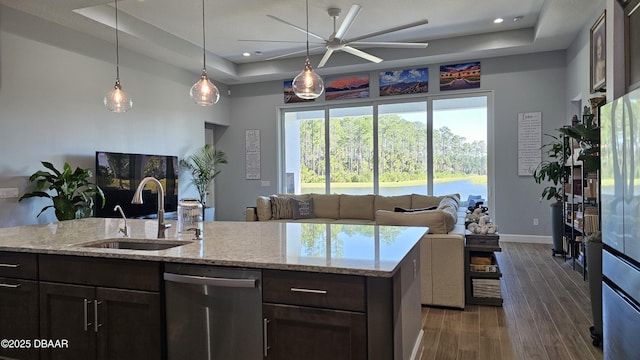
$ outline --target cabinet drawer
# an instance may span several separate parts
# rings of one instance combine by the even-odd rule
[[[31,279],[36,280],[38,275],[37,254],[12,252],[0,252],[0,277],[5,277],[27,279]]]
[[[277,303],[354,311],[366,311],[365,277],[345,275],[273,270],[263,270],[263,302]]]
[[[40,255],[39,275],[41,281],[61,282],[75,284],[120,288],[158,292],[160,288],[160,263],[151,261],[142,261],[104,258],[57,255]]]

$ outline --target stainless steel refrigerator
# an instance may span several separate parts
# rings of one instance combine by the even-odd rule
[[[602,290],[603,320],[603,351],[605,360],[640,359],[640,88],[605,105],[600,108],[601,141],[601,213],[603,248],[602,256],[603,276]]]

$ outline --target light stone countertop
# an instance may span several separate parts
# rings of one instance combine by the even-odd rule
[[[192,240],[193,232],[176,234],[176,222],[169,221],[172,225],[167,234],[167,240],[182,240],[193,241],[188,244],[163,250],[132,250],[85,247],[84,244],[111,238],[123,238],[118,229],[124,225],[121,219],[88,218],[47,224],[0,228],[0,251],[10,251],[144,260],[241,267],[335,273],[379,277],[391,277],[401,261],[428,229],[424,227],[381,226],[365,225],[262,222],[206,222],[203,233],[203,240]],[[156,240],[157,220],[134,220],[127,220],[131,240],[145,239],[149,241]]]

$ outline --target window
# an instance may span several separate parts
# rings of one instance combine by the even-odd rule
[[[427,156],[429,143],[427,133],[427,105],[425,101],[409,103],[383,104],[378,107],[378,164],[379,194],[388,196],[414,193],[426,195],[428,191],[427,186]]]
[[[373,153],[373,106],[368,106],[359,107],[337,108],[329,110],[329,147],[328,147],[330,171],[329,193],[355,194],[370,194],[374,192],[373,166],[374,162]]]
[[[487,96],[437,99],[432,101],[433,115],[433,194],[461,193],[461,199],[466,201],[469,195],[480,195],[482,199],[487,199]]]
[[[471,195],[478,195],[488,200],[487,156],[488,100],[490,95],[473,95],[443,98],[416,98],[399,102],[381,102],[363,106],[326,106],[298,109],[287,108],[282,111],[283,191],[287,193],[326,193],[395,195],[416,193],[421,194],[435,194],[460,193],[464,202]]]

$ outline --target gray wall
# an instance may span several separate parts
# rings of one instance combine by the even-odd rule
[[[95,150],[187,155],[204,143],[204,122],[229,126],[215,126],[215,146],[228,154],[229,161],[216,181],[216,219],[221,220],[243,220],[245,206],[254,204],[256,196],[277,193],[277,108],[283,106],[282,81],[233,86],[231,96],[227,96],[227,87],[217,82],[223,96],[215,107],[203,108],[193,105],[186,94],[199,73],[199,64],[195,64],[193,73],[121,49],[121,75],[123,86],[134,98],[134,110],[125,114],[112,114],[102,106],[102,97],[113,86],[115,74],[114,45],[0,6],[0,152],[0,187],[16,187],[24,194],[28,175],[41,168],[39,161],[48,160],[60,167],[65,160],[76,166],[93,168]],[[543,112],[543,133],[548,133],[568,122],[574,111],[571,100],[580,96],[588,99],[588,41],[590,22],[584,28],[568,50],[508,57],[464,59],[482,61],[482,90],[493,91],[494,115],[491,137],[495,140],[490,177],[495,185],[490,191],[495,200],[492,209],[503,234],[540,235],[550,235],[548,204],[537,201],[542,187],[534,183],[532,178],[517,176],[517,116],[518,112],[539,111]],[[0,226],[53,222],[53,214],[47,213],[38,220],[34,217],[44,204],[36,201],[21,204],[15,199],[0,199]],[[245,180],[244,132],[248,129],[260,129],[262,144],[262,180]],[[180,197],[196,195],[187,178],[181,176]],[[432,77],[431,95],[436,94],[438,64],[428,64]],[[377,83],[377,71],[371,74],[372,86]],[[532,226],[533,218],[539,218],[540,225]],[[602,0],[602,8],[614,0]],[[594,22],[601,11],[592,14]]]
[[[461,61],[481,60],[482,72],[481,90],[493,91],[495,107],[494,130],[495,147],[493,165],[494,188],[495,204],[491,206],[494,213],[493,217],[505,234],[518,234],[545,235],[550,233],[548,204],[542,204],[538,201],[541,189],[530,177],[518,177],[517,172],[517,117],[519,112],[539,111],[543,112],[543,132],[550,132],[564,123],[566,118],[565,102],[566,84],[565,51],[557,51],[536,54],[482,59],[461,59]],[[277,193],[277,167],[278,163],[277,132],[278,107],[283,106],[282,81],[231,87],[231,126],[216,133],[218,147],[229,154],[229,163],[216,181],[216,215],[218,220],[242,220],[245,206],[255,206],[256,196]],[[244,135],[246,129],[261,129],[261,152],[262,169],[261,180],[245,180]],[[430,94],[438,94],[437,79],[440,64],[430,64]],[[374,72],[370,75],[373,87],[377,82],[378,73]],[[534,216],[540,220],[540,226],[532,226]],[[270,186],[262,186],[262,181],[270,181]],[[372,91],[372,96],[377,96],[376,91]]]
[[[42,168],[40,161],[49,161],[60,169],[65,161],[76,167],[95,169],[95,150],[122,152],[153,153],[186,156],[204,144],[204,122],[228,123],[229,108],[226,96],[214,107],[203,108],[193,104],[188,95],[190,86],[199,78],[198,64],[194,64],[195,71],[191,73],[126,51],[120,53],[122,87],[131,94],[134,100],[133,110],[123,114],[110,113],[102,104],[103,95],[113,87],[115,80],[115,46],[4,7],[0,6],[0,177],[0,188],[17,187],[22,195],[27,188],[29,175]],[[36,215],[47,203],[41,198],[18,203],[17,198],[0,199],[0,227],[56,221],[51,209],[37,219]],[[198,195],[186,176],[180,176],[179,197]],[[226,87],[220,89],[226,95]]]

